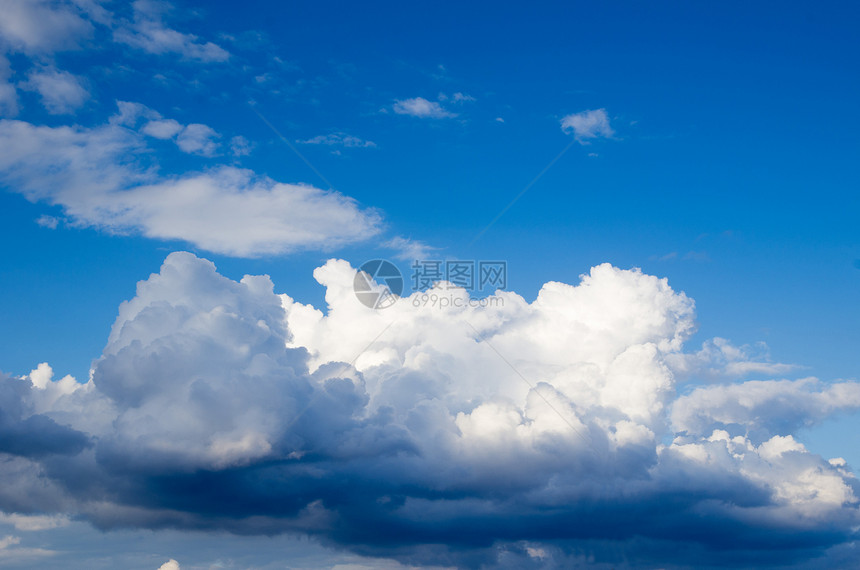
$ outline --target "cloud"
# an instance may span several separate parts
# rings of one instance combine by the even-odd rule
[[[180,570],[180,566],[178,562],[174,559],[170,559],[169,561],[161,565],[158,570]]]
[[[77,49],[81,41],[92,36],[94,27],[76,3],[63,1],[53,2],[46,0],[0,0],[0,47],[33,55],[43,54],[65,49]]]
[[[9,81],[11,74],[10,65],[8,59],[0,55],[0,116],[13,117],[17,115],[18,111],[18,101],[16,87]]]
[[[50,229],[56,229],[58,226],[60,220],[56,217],[47,215],[43,215],[36,219],[36,222],[39,226]]]
[[[230,139],[230,146],[231,154],[235,157],[247,156],[250,155],[254,145],[243,136],[235,136]]]
[[[155,138],[163,140],[172,139],[182,132],[185,127],[177,121],[173,119],[163,119],[159,118],[148,122],[140,129],[142,133]]]
[[[429,101],[421,97],[415,98],[400,100],[396,100],[393,106],[393,111],[397,114],[408,115],[421,118],[431,118],[435,119],[444,118],[453,118],[458,114],[450,112],[445,109],[437,102]]]
[[[814,378],[807,378],[795,381],[784,380],[752,381],[733,385],[700,387],[681,397],[673,404],[672,421],[677,431],[695,434],[708,434],[717,429],[738,431],[763,440],[779,434],[793,433],[801,428],[811,426],[838,412],[850,412],[860,409],[860,384],[853,382],[844,382],[826,385]]]
[[[221,135],[207,125],[196,123],[184,125],[173,119],[164,119],[160,113],[141,104],[132,102],[118,101],[119,113],[111,118],[111,123],[134,128],[144,120],[139,130],[142,134],[161,140],[173,140],[179,149],[185,153],[208,157],[213,157],[217,155],[220,146],[217,140]],[[243,137],[234,137],[233,142],[237,139]]]
[[[385,247],[396,250],[395,258],[407,261],[424,260],[428,259],[438,248],[430,246],[420,241],[397,236],[381,244]]]
[[[700,351],[674,355],[668,360],[675,374],[685,378],[695,378],[713,381],[728,378],[740,378],[751,374],[778,375],[787,373],[797,368],[795,365],[772,362],[767,345],[763,342],[752,345],[736,346],[726,339],[716,337],[703,343]],[[675,256],[662,256],[661,260],[673,258]]]
[[[474,97],[470,95],[457,92],[451,97],[452,101],[457,102],[473,102],[477,100]]]
[[[0,0],[0,51],[17,51],[33,56],[49,54],[64,50],[79,49],[84,42],[93,38],[98,26],[112,33],[114,41],[157,55],[176,54],[187,60],[203,62],[222,62],[229,59],[230,54],[219,45],[201,40],[195,35],[177,31],[166,26],[162,17],[173,8],[169,3],[155,0],[137,0],[132,3],[133,16],[131,20],[119,19],[96,0]]]
[[[330,248],[367,239],[378,233],[381,219],[377,212],[360,208],[353,199],[333,191],[325,191],[306,184],[285,184],[229,165],[175,176],[160,176],[156,166],[146,154],[146,139],[119,123],[132,121],[134,116],[148,110],[126,105],[114,123],[94,128],[42,127],[19,121],[0,120],[0,146],[9,149],[0,156],[0,182],[31,200],[61,206],[71,223],[116,232],[132,232],[156,239],[184,240],[206,250],[236,256],[252,256],[287,253],[304,249]],[[184,151],[212,154],[211,130],[188,125],[177,138],[177,143]]]
[[[202,62],[223,62],[229,59],[230,55],[226,50],[211,42],[202,42],[196,35],[178,32],[165,26],[162,17],[164,12],[169,5],[151,0],[137,0],[133,3],[134,19],[114,31],[115,41],[158,55],[167,54],[177,54],[188,60],[194,60]]]
[[[90,97],[89,91],[84,87],[83,82],[80,78],[70,73],[52,68],[43,68],[31,72],[26,83],[21,87],[38,92],[47,111],[52,114],[71,114],[80,108]]]
[[[25,515],[14,513],[9,514],[5,513],[0,513],[0,523],[13,525],[16,530],[25,531],[38,531],[57,528],[67,526],[70,522],[68,518],[64,516],[53,516]]]
[[[176,142],[178,147],[184,152],[203,156],[212,157],[217,153],[218,145],[215,141],[219,136],[215,130],[203,124],[190,124],[183,128],[177,137]]]
[[[605,264],[592,268],[577,285],[547,282],[532,303],[512,292],[499,292],[503,305],[417,308],[410,297],[377,312],[357,302],[352,288],[356,270],[345,261],[331,260],[313,273],[326,290],[327,312],[276,293],[268,276],[247,276],[237,282],[220,275],[212,263],[187,253],[172,253],[121,308],[87,384],[56,380],[46,364],[24,378],[2,378],[0,404],[5,428],[34,441],[6,449],[0,467],[0,509],[9,512],[59,513],[87,520],[102,529],[136,527],[226,530],[242,534],[302,533],[365,555],[391,557],[412,565],[559,567],[577,563],[695,565],[705,556],[714,565],[790,564],[824,554],[826,548],[856,539],[860,487],[843,461],[812,455],[791,433],[794,428],[860,405],[858,382],[827,384],[815,380],[707,386],[678,398],[668,356],[680,354],[694,327],[694,302],[662,279]],[[45,417],[39,430],[28,430],[30,417]],[[87,434],[84,447],[70,434]]]
[[[333,146],[341,146],[347,148],[372,148],[377,146],[375,142],[363,140],[357,137],[341,132],[336,132],[325,135],[319,135],[306,140],[296,142],[304,144],[309,144]]]
[[[598,109],[594,110],[588,110],[568,115],[562,118],[561,123],[561,128],[564,133],[573,133],[575,139],[582,144],[586,144],[589,139],[602,138],[610,138],[615,134],[610,125],[609,119],[605,109]]]

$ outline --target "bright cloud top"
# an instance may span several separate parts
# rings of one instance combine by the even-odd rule
[[[137,232],[151,238],[184,240],[209,251],[236,256],[279,254],[307,248],[328,248],[369,238],[379,231],[381,216],[373,210],[361,209],[352,199],[334,191],[325,191],[306,184],[284,184],[244,169],[222,165],[174,176],[158,175],[157,165],[145,162],[146,135],[158,139],[172,139],[181,151],[210,157],[218,153],[218,132],[203,124],[182,125],[138,104],[120,103],[121,112],[108,124],[93,128],[36,126],[23,121],[0,120],[0,146],[9,150],[0,156],[0,182],[31,200],[60,205],[73,223],[120,232]]]
[[[611,138],[615,133],[610,125],[609,118],[605,109],[598,109],[594,110],[588,110],[568,115],[562,118],[561,123],[561,129],[566,133],[572,133],[575,139],[582,144],[586,144],[589,139],[604,138]]]
[[[694,302],[659,278],[605,264],[593,268],[577,286],[548,282],[531,304],[513,292],[498,292],[504,303],[486,307],[416,308],[410,297],[381,312],[358,303],[351,288],[356,271],[345,261],[331,260],[313,274],[326,289],[327,312],[276,294],[268,277],[247,276],[237,283],[218,274],[213,264],[187,253],[173,253],[122,307],[88,384],[53,379],[47,364],[22,379],[4,378],[0,384],[2,462],[0,508],[8,513],[78,515],[102,528],[139,527],[220,528],[243,533],[300,532],[367,554],[392,556],[410,563],[473,566],[506,558],[513,566],[565,564],[565,557],[584,552],[610,562],[647,554],[652,544],[671,542],[681,564],[707,553],[708,560],[802,560],[853,537],[858,523],[858,483],[840,458],[826,460],[807,451],[791,433],[834,412],[860,408],[860,383],[826,384],[816,380],[749,382],[696,388],[679,398],[673,364],[694,328]],[[451,295],[467,297],[466,290],[448,289]]]

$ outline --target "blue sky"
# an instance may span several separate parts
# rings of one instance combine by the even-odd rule
[[[718,549],[717,566],[760,564],[780,541],[809,544],[774,563],[853,565],[858,493],[834,457],[857,469],[860,242],[858,238],[858,8],[848,3],[574,3],[434,5],[180,1],[0,0],[0,256],[0,370],[7,385],[1,430],[14,473],[44,473],[57,495],[23,502],[0,496],[10,542],[0,544],[0,565],[93,564],[87,545],[107,539],[126,567],[157,568],[171,557],[189,569],[234,559],[234,567],[283,567],[285,558],[244,558],[258,538],[220,540],[214,533],[279,534],[315,567],[354,563],[429,566],[552,567],[590,556],[598,562],[686,567],[701,549]],[[615,441],[630,423],[653,439],[635,461],[621,452],[634,438],[593,451],[625,473],[615,490],[627,492],[645,469],[654,488],[632,503],[605,505],[593,491],[578,497],[600,513],[628,513],[631,533],[577,531],[570,496],[557,495],[558,519],[540,518],[523,497],[547,492],[546,484],[514,476],[505,491],[415,425],[416,413],[445,408],[420,425],[456,425],[460,453],[499,426],[507,405],[528,429],[541,429],[534,397],[573,428]],[[350,271],[373,258],[392,259],[408,277],[413,260],[505,260],[511,297],[497,310],[416,316],[404,298],[393,312],[360,313],[347,289]],[[305,508],[319,504],[346,521],[376,520],[376,534],[308,522],[309,514],[256,512],[260,492],[250,490],[233,510],[213,508],[218,493],[183,502],[168,490],[152,505],[134,495],[191,473],[211,473],[216,490],[246,469],[257,477],[295,477]],[[701,467],[702,486],[677,490],[676,500],[715,508],[699,531],[713,539],[679,535],[686,518],[667,518],[661,534],[643,532],[644,513],[667,498],[693,446],[717,445],[723,433],[742,438],[751,457],[731,468]],[[346,424],[366,442],[384,439],[472,475],[467,484],[452,474],[428,482],[375,447],[357,446],[399,475],[386,476],[333,452]],[[173,389],[159,378],[193,378],[259,412],[254,417],[189,391],[193,418],[237,426],[223,438],[206,442],[178,418],[187,412],[167,404]],[[360,501],[340,503],[332,486],[349,480],[380,500],[424,501],[435,522],[392,535],[396,521]],[[454,537],[463,521],[441,503],[455,495],[482,502],[500,523],[470,543]],[[321,396],[340,403],[313,417],[329,426],[314,438],[298,429],[309,416],[275,380],[307,383],[308,411]],[[273,475],[261,466],[307,455],[332,461],[319,488],[297,473]],[[808,521],[803,532],[721,510],[752,503]],[[544,432],[516,445],[494,431],[516,464],[520,445],[550,481],[562,467],[535,459]],[[497,357],[530,385],[506,391],[481,379]],[[635,402],[618,400],[617,370],[652,387]],[[837,507],[806,504],[794,481],[805,481],[813,495],[847,493]],[[564,469],[590,476],[600,472],[572,442]],[[231,371],[258,379],[261,400],[234,394]],[[206,345],[249,349],[212,372]],[[57,472],[103,476],[103,491],[85,490]],[[167,462],[184,467],[160,472],[161,436],[181,441]],[[570,533],[526,534],[524,521],[569,525]],[[285,308],[263,294],[245,275],[268,275]],[[296,425],[267,422],[266,401],[279,402]],[[56,528],[27,531],[15,516],[48,516]],[[151,554],[128,559],[128,535],[152,542]],[[220,307],[233,307],[224,328],[197,328]],[[739,520],[750,543],[741,554],[716,538],[738,536]],[[843,483],[810,483],[812,459]],[[337,398],[325,362],[346,362]],[[224,521],[257,515],[274,517],[252,529]],[[624,360],[653,348],[655,367]],[[469,339],[441,331],[457,323],[472,326]],[[55,376],[47,389],[35,369],[49,363]],[[750,491],[741,498],[719,494],[733,482]],[[264,341],[246,324],[260,321],[274,336]],[[279,366],[259,372],[254,349]],[[196,537],[186,552],[173,540],[185,531]],[[117,512],[110,516],[92,507],[97,497]],[[114,465],[131,465],[127,489]],[[68,373],[83,387],[59,386]],[[159,518],[162,507],[184,517]],[[752,473],[763,457],[771,470]],[[139,418],[157,418],[161,432]]]

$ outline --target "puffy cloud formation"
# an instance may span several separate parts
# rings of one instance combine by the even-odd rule
[[[0,381],[0,510],[21,515],[73,514],[106,529],[121,527],[223,529],[238,533],[300,532],[362,554],[391,557],[410,564],[552,568],[584,563],[695,564],[704,557],[716,564],[788,563],[820,556],[828,547],[853,540],[858,524],[858,484],[843,460],[812,455],[790,433],[835,411],[860,408],[860,383],[827,384],[812,379],[703,386],[679,397],[674,365],[694,327],[694,302],[659,278],[605,264],[593,268],[578,285],[548,282],[531,304],[513,292],[498,292],[501,303],[485,306],[421,306],[419,292],[382,311],[367,309],[351,290],[356,271],[345,261],[331,260],[313,274],[326,289],[326,312],[276,293],[268,276],[247,276],[237,283],[218,274],[213,264],[187,253],[173,253],[122,307],[88,383],[54,379],[46,364],[24,377]],[[467,292],[453,287],[444,293],[467,298]]]
[[[237,256],[250,256],[284,253],[307,248],[329,248],[366,239],[378,233],[381,219],[377,211],[361,209],[353,199],[334,191],[325,191],[306,184],[285,184],[237,167],[224,165],[176,176],[159,176],[156,164],[146,163],[147,135],[157,138],[174,138],[182,151],[208,156],[215,153],[215,131],[204,125],[184,125],[166,119],[141,104],[120,102],[120,112],[108,124],[93,128],[37,126],[23,121],[0,120],[0,147],[7,150],[0,155],[0,182],[29,199],[62,206],[74,223],[120,232],[138,232],[148,237],[183,240],[210,251]],[[141,133],[133,129],[141,123]]]
[[[582,144],[587,144],[588,139],[603,138],[610,138],[615,134],[610,125],[609,118],[605,109],[598,109],[594,110],[588,110],[568,115],[562,118],[561,123],[561,129],[566,133],[572,133],[575,139]]]

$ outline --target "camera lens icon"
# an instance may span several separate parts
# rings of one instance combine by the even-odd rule
[[[404,284],[401,272],[394,264],[387,260],[378,259],[368,261],[361,265],[354,279],[354,292],[359,302],[372,309],[381,309],[389,307],[395,303],[402,293]]]

